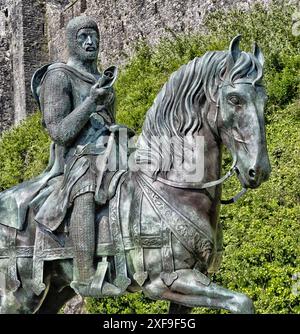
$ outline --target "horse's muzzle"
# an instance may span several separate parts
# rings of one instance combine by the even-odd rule
[[[254,189],[259,187],[262,183],[268,180],[271,172],[271,168],[269,165],[264,168],[263,168],[259,166],[255,166],[251,168],[249,168],[247,172],[245,174],[241,173],[241,172],[238,168],[236,169],[237,175],[243,187],[248,188]]]

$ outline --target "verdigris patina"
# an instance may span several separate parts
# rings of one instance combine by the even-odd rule
[[[153,299],[163,299],[171,302],[170,312],[186,312],[192,307],[200,306],[226,309],[235,313],[250,313],[254,311],[252,301],[243,294],[228,290],[210,281],[209,274],[217,270],[221,259],[222,247],[222,229],[218,219],[222,183],[236,172],[244,189],[257,187],[269,177],[270,167],[266,146],[263,114],[266,96],[262,82],[263,68],[263,55],[256,45],[253,54],[239,51],[240,36],[233,38],[228,51],[209,52],[200,58],[196,58],[173,73],[158,95],[148,113],[134,153],[134,167],[122,171],[118,166],[105,172],[105,167],[113,154],[113,142],[116,141],[116,153],[122,151],[121,147],[133,134],[130,130],[115,124],[113,84],[117,74],[116,68],[112,67],[101,73],[97,69],[97,57],[99,46],[99,33],[96,23],[88,17],[79,17],[70,21],[66,31],[70,58],[67,63],[48,64],[35,73],[32,82],[33,92],[43,113],[43,122],[53,141],[49,165],[46,171],[35,179],[17,186],[0,194],[0,312],[5,313],[54,313],[76,293],[96,297],[115,296],[140,290]],[[222,143],[232,153],[233,163],[229,172],[221,178],[221,157]],[[193,170],[196,138],[204,138],[203,144],[202,169]],[[121,140],[121,134],[125,129],[126,137]]]

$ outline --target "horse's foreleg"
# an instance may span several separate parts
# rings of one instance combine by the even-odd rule
[[[210,282],[193,270],[177,270],[178,277],[168,289],[159,278],[145,285],[144,288],[145,293],[149,295],[149,297],[156,299],[162,299],[188,307],[205,307],[217,309],[226,309],[233,313],[240,313],[249,314],[254,313],[254,307],[252,302],[246,295],[231,291],[211,282]]]

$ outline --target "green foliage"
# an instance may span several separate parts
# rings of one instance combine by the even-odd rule
[[[40,113],[36,113],[25,121],[23,121],[21,125],[3,133],[1,137],[0,146],[0,191],[31,178],[35,176],[45,168],[47,164],[50,140],[47,134],[42,127],[40,118]]]
[[[155,48],[151,48],[143,43],[138,46],[135,56],[121,72],[116,85],[118,97],[118,121],[140,131],[146,112],[152,104],[155,97],[172,72],[181,65],[209,50],[222,50],[228,48],[229,41],[238,33],[243,33],[242,49],[250,49],[252,43],[255,39],[263,50],[266,60],[265,81],[270,99],[267,110],[267,137],[270,157],[273,170],[270,180],[257,189],[249,191],[237,204],[222,207],[220,219],[224,227],[224,256],[220,271],[213,277],[214,281],[228,288],[246,293],[253,299],[258,313],[300,313],[300,294],[292,294],[296,281],[292,280],[292,275],[300,272],[300,194],[299,183],[300,147],[299,128],[300,124],[299,85],[300,54],[298,37],[293,36],[291,27],[293,7],[285,5],[283,1],[276,1],[267,10],[260,5],[256,5],[248,11],[233,10],[228,12],[218,11],[209,15],[206,20],[206,31],[193,36],[175,35],[171,38],[165,39]],[[5,189],[37,174],[46,166],[50,141],[40,124],[40,115],[36,114],[25,121],[21,126],[3,134],[0,143],[0,189]],[[92,313],[165,313],[168,306],[166,302],[152,302],[140,293],[102,300],[87,298],[87,310]],[[237,181],[232,179],[225,184],[223,198],[231,197],[240,187]],[[225,155],[224,169],[228,168],[230,157]],[[197,308],[193,312],[200,313],[214,312]]]
[[[156,302],[146,297],[141,293],[136,293],[132,294],[127,294],[123,296],[116,298],[108,298],[99,300],[90,298],[87,298],[86,305],[87,309],[90,313],[111,314],[164,314],[168,312],[168,303],[163,301],[158,301]]]

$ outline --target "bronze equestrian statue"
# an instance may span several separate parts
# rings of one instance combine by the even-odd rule
[[[122,168],[117,164],[115,169],[104,170],[108,162],[133,135],[133,131],[115,123],[114,96],[113,84],[118,70],[112,66],[102,73],[96,68],[99,48],[99,31],[96,23],[88,17],[78,17],[71,20],[67,27],[68,62],[45,65],[33,75],[32,90],[42,112],[44,125],[52,140],[48,167],[40,176],[0,193],[0,313],[55,313],[75,294],[96,297],[116,296],[141,290],[152,299],[167,300],[171,302],[170,312],[186,312],[193,307],[223,308],[235,313],[254,313],[253,303],[246,295],[226,289],[212,282],[208,276],[219,268],[222,251],[222,229],[218,219],[222,184],[228,177],[236,174],[244,190],[230,202],[235,201],[248,188],[256,188],[269,177],[270,167],[265,138],[264,112],[266,92],[262,82],[264,60],[260,49],[256,44],[253,53],[242,52],[239,48],[240,35],[234,38],[228,51],[208,52],[200,58],[196,58],[173,73],[158,95],[148,112],[134,154],[135,168]],[[203,172],[191,180],[191,168],[177,170],[176,160],[186,138],[195,139],[204,138]],[[233,161],[230,171],[221,178],[222,145],[230,151]],[[192,157],[193,149],[185,146],[187,152],[181,162],[190,167],[195,163]],[[168,137],[173,139],[170,150],[161,149]],[[121,134],[126,132],[125,141]]]

